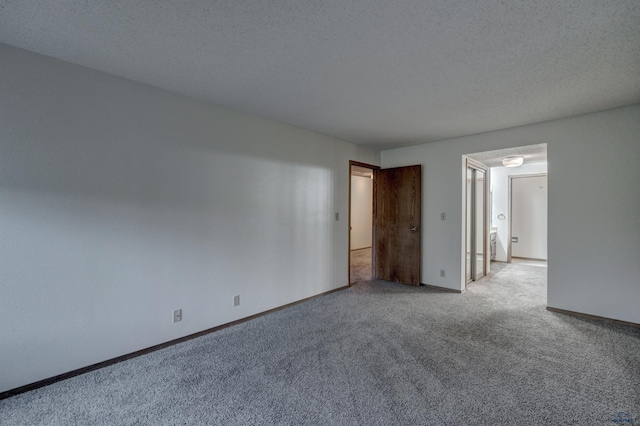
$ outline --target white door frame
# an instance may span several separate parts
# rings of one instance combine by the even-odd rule
[[[464,215],[464,224],[463,235],[465,235],[463,242],[463,252],[465,257],[464,262],[464,272],[463,279],[465,288],[468,283],[483,277],[477,277],[474,265],[472,268],[471,280],[467,281],[466,277],[467,275],[466,246],[468,229],[467,224],[468,223],[467,216],[468,211],[467,204],[467,196],[466,192],[467,188],[466,177],[468,168],[470,168],[484,172],[485,176],[483,188],[483,229],[482,236],[483,234],[484,270],[483,278],[490,273],[490,242],[488,237],[489,223],[488,194],[490,186],[490,174],[489,169],[486,165],[465,156],[463,176],[465,192],[463,205]],[[474,233],[472,233],[471,244],[472,249],[470,254],[473,260],[472,265],[476,264],[474,253],[477,246]],[[475,186],[472,185],[472,203],[475,204],[475,197],[476,195]],[[475,229],[475,220],[472,220],[473,226]]]

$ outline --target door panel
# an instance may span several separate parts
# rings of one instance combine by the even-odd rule
[[[487,215],[485,214],[487,206],[487,192],[488,188],[487,179],[487,169],[485,165],[476,161],[466,158],[466,206],[465,210],[466,218],[466,234],[465,249],[466,255],[465,266],[466,270],[465,275],[465,283],[478,280],[487,274],[488,268],[486,255],[487,231]]]
[[[475,273],[474,280],[478,280],[484,276],[485,276],[485,249],[485,219],[484,215],[485,207],[485,172],[479,169],[475,171],[475,179],[474,183],[475,187],[475,198],[474,202],[475,212],[475,242],[476,246],[475,251]]]
[[[472,234],[473,230],[472,221],[474,216],[473,205],[472,185],[473,179],[473,169],[467,167],[466,172],[466,226],[465,231],[466,237],[465,254],[466,252],[465,283],[471,282],[473,278],[472,271],[473,273],[472,258],[473,254],[472,245],[473,239]]]
[[[375,178],[376,192],[375,231],[375,251],[376,255],[375,270],[376,278],[417,286],[420,285],[421,241],[421,166],[413,166],[378,170]]]
[[[513,177],[511,181],[511,229],[512,243],[511,256],[518,257],[547,260],[547,176],[546,176]]]

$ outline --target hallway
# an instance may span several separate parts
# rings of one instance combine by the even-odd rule
[[[350,282],[351,284],[359,282],[371,280],[372,276],[372,247],[368,247],[362,249],[352,250],[350,260]]]

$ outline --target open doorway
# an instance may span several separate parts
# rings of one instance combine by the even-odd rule
[[[374,174],[378,167],[366,164],[350,161],[350,186],[349,225],[349,285],[362,281],[367,281],[373,279],[373,217],[374,195]]]
[[[490,180],[487,204],[488,223],[485,236],[488,240],[491,265],[498,266],[512,262],[512,247],[517,246],[513,261],[520,263],[524,260],[532,266],[546,266],[547,208],[547,144],[537,144],[470,154],[464,156],[482,163],[488,168]],[[531,198],[518,202],[516,211],[512,211],[512,186],[515,181],[518,193],[521,186],[534,190],[537,194],[535,199]],[[522,252],[518,250],[531,243],[536,250],[530,252]],[[543,177],[544,182],[533,180],[526,177]],[[516,234],[512,234],[512,223],[516,220]],[[512,243],[512,237],[517,239],[518,243]],[[542,209],[534,214],[532,209]],[[533,237],[536,242],[528,240]]]
[[[377,166],[350,161],[349,202],[349,284],[374,279],[380,279],[415,286],[420,286],[421,256],[421,218],[422,180],[421,165],[417,165],[382,169]]]

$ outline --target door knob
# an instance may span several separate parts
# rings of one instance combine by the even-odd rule
[[[412,226],[414,227],[410,227],[410,231],[414,232],[417,231],[417,226]]]

